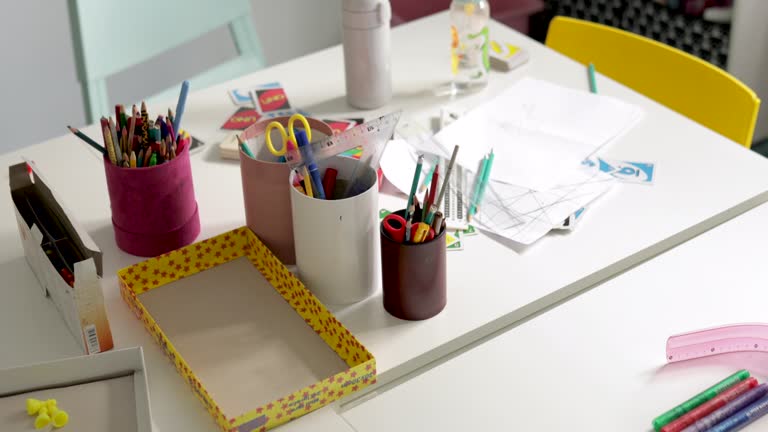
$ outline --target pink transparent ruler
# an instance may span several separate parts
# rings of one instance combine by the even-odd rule
[[[737,324],[711,328],[670,336],[667,341],[666,352],[668,362],[676,362],[714,355],[732,352],[749,351],[768,352],[768,324],[751,323],[749,324]]]

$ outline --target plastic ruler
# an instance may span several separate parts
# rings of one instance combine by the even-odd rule
[[[752,323],[745,324],[733,324],[674,335],[668,338],[666,348],[667,361],[670,363],[726,353],[750,351],[763,352],[768,352],[768,324]]]
[[[356,126],[348,130],[315,142],[309,143],[316,162],[329,158],[358,147],[362,148],[360,162],[373,168],[377,169],[382,154],[388,142],[392,137],[402,112],[397,111]],[[286,152],[286,162],[293,168],[299,167],[303,165],[301,153],[295,147]]]

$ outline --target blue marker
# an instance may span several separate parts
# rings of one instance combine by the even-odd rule
[[[711,432],[731,432],[742,428],[748,424],[753,422],[768,413],[768,395],[762,398],[726,419],[709,430]]]
[[[683,432],[703,432],[709,430],[717,424],[723,421],[752,403],[768,394],[768,384],[764,383],[742,394],[724,406],[718,409],[701,419],[695,422],[694,424],[683,430]]]
[[[313,152],[306,135],[305,131],[301,129],[294,129],[294,132],[297,143],[302,159],[305,163],[310,175],[316,197],[320,199],[326,199],[318,167],[317,167]]]
[[[175,115],[173,123],[173,128],[175,133],[178,134],[180,130],[180,126],[181,122],[184,112],[185,106],[190,84],[186,79],[182,84],[178,101],[177,103]]]

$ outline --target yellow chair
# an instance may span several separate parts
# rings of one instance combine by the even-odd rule
[[[751,144],[760,104],[760,100],[753,91],[740,81],[723,70],[687,53],[650,39],[611,27],[576,19],[558,16],[551,21],[545,43],[549,47],[583,64],[593,63],[599,72],[639,92],[748,148]]]

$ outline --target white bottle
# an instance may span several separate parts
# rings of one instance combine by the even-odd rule
[[[352,106],[361,109],[374,109],[383,106],[391,99],[392,89],[391,83],[390,34],[391,8],[388,0],[342,0],[342,11],[343,47],[344,53],[347,101]]]
[[[487,0],[453,0],[450,6],[451,30],[451,64],[454,89],[458,91],[478,89],[486,86],[490,69],[489,47],[490,43],[488,25],[490,14],[490,7]]]

